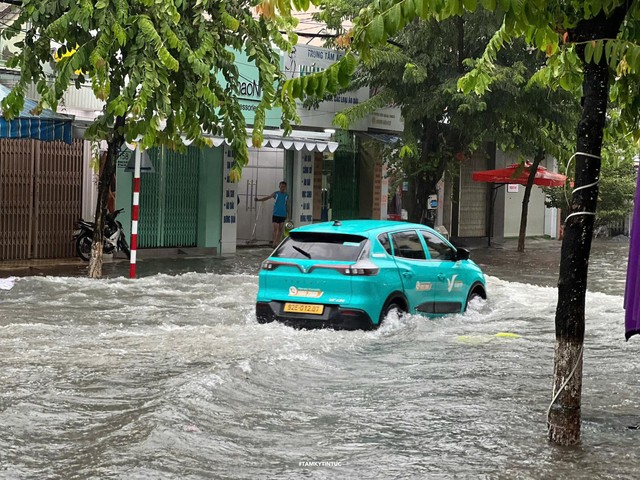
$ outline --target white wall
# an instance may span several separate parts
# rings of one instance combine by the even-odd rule
[[[533,185],[529,201],[526,236],[541,236],[546,235],[555,236],[556,227],[554,222],[556,222],[555,212],[545,207],[545,195],[540,187]],[[525,189],[525,185],[517,185],[518,192],[509,192],[509,185],[504,187],[505,200],[504,221],[504,237],[518,237],[520,228],[522,205]],[[496,168],[500,169],[519,161],[518,154],[496,151]],[[556,161],[549,157],[539,164],[551,171],[556,171]]]
[[[84,141],[83,148],[83,156],[82,205],[82,218],[88,221],[94,221],[97,198],[97,185],[98,177],[96,172],[91,167],[92,154],[91,143],[87,141]]]
[[[295,152],[293,167],[293,188],[290,190],[292,195],[290,198],[292,202],[292,219],[296,227],[312,223],[313,219],[313,179],[314,155],[305,149]]]
[[[518,193],[512,193],[505,191],[505,212],[504,221],[505,229],[504,233],[505,237],[516,237],[519,235],[522,207],[522,201],[524,197],[525,185],[518,185]],[[539,236],[544,235],[545,225],[545,208],[544,203],[545,197],[541,187],[533,186],[528,206],[528,212],[526,236]]]
[[[226,145],[224,146],[223,167],[222,192],[222,207],[221,242],[219,250],[220,254],[226,254],[235,253],[236,249],[237,227],[237,198],[238,184],[230,181],[229,173],[235,160],[232,149]]]

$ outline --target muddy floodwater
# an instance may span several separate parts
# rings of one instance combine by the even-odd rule
[[[377,332],[304,331],[276,324],[258,325],[254,313],[258,268],[269,249],[242,250],[236,258],[163,260],[140,262],[141,279],[129,280],[125,263],[105,265],[106,278],[97,282],[83,278],[78,265],[52,275],[0,277],[0,479],[247,479],[354,478],[373,479],[486,478],[638,479],[640,430],[628,428],[640,424],[639,337],[625,343],[623,299],[628,243],[623,239],[595,240],[590,266],[584,362],[582,445],[574,448],[559,448],[547,443],[545,419],[551,396],[559,242],[532,241],[525,256],[508,247],[473,250],[471,255],[487,273],[489,299],[472,304],[466,314],[433,319],[412,315],[389,319]]]

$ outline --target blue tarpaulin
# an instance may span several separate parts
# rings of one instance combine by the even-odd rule
[[[37,102],[25,98],[24,106],[18,117],[12,120],[8,120],[0,115],[0,138],[28,138],[46,141],[51,141],[60,140],[70,144],[72,143],[72,127],[73,117],[44,109],[40,115],[34,115],[30,113],[36,106]],[[12,90],[0,84],[0,100],[4,99]]]

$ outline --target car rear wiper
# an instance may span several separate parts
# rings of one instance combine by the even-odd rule
[[[293,248],[294,249],[308,258],[311,259],[311,255],[309,253],[302,249],[294,245]]]

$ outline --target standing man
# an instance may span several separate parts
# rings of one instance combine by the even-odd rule
[[[262,202],[272,198],[276,200],[273,207],[272,221],[273,223],[273,248],[277,247],[282,237],[283,227],[285,221],[287,217],[288,207],[288,198],[289,196],[286,192],[286,188],[287,184],[284,180],[279,183],[279,190],[270,195],[260,198],[255,196],[255,201],[260,201]]]

